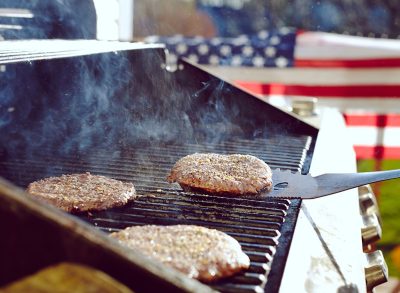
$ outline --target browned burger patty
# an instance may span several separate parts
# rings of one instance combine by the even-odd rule
[[[113,207],[124,205],[130,200],[136,198],[136,192],[132,183],[126,183],[113,179],[98,175],[93,175],[87,172],[80,174],[63,175],[59,177],[51,177],[30,183],[26,191],[34,197],[53,205],[67,212],[76,212],[94,210],[102,210]]]
[[[269,166],[263,161],[253,156],[237,154],[229,155],[225,155],[209,153],[208,154],[196,153],[184,157],[177,161],[173,167],[167,179],[170,183],[174,182],[178,182],[184,190],[191,191],[196,191],[214,194],[225,195],[255,195],[272,187],[272,172]]]
[[[153,225],[139,226],[129,227],[124,230],[110,234],[111,237],[118,239],[120,243],[141,252],[149,257],[154,259],[183,273],[192,278],[207,282],[230,276],[240,271],[249,267],[250,263],[249,257],[243,252],[240,245],[235,239],[224,233],[214,229],[210,229],[199,226],[189,225],[158,226]]]

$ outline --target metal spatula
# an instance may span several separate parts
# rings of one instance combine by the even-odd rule
[[[293,173],[289,171],[285,171],[278,169],[274,169],[272,178],[273,180],[273,189],[262,194],[266,196],[289,198],[293,198],[312,199],[343,191],[361,186],[367,184],[391,179],[400,178],[400,169],[396,170],[356,173],[338,173],[324,174],[314,177],[310,175],[302,175],[298,173]]]

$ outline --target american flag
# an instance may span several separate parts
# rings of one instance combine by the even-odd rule
[[[244,35],[233,38],[213,38],[173,36],[163,37],[156,36],[150,37],[145,41],[165,43],[169,53],[169,61],[174,62],[179,58],[187,58],[193,62],[214,68],[214,72],[220,72],[238,85],[258,94],[269,96],[283,96],[287,97],[306,96],[318,97],[321,105],[338,108],[343,114],[358,158],[382,158],[400,159],[400,40],[370,38],[319,32],[308,32],[285,28],[272,31],[262,31],[252,36]]]

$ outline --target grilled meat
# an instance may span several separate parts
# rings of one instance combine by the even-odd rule
[[[178,182],[183,189],[187,191],[196,191],[213,194],[224,195],[255,195],[272,187],[272,172],[269,166],[263,161],[253,156],[237,154],[229,155],[225,155],[209,153],[208,154],[196,153],[184,157],[177,161],[173,167],[167,179],[170,183],[174,182]]]
[[[98,175],[93,175],[87,172],[80,174],[63,175],[59,177],[51,177],[30,183],[26,191],[32,196],[68,212],[76,212],[94,210],[102,210],[113,207],[124,205],[130,200],[136,198],[136,192],[132,183],[126,183],[113,179]]]
[[[110,234],[110,236],[116,239],[122,244],[130,248],[140,251],[147,256],[154,259],[183,273],[192,278],[207,282],[230,276],[240,271],[249,267],[250,263],[249,257],[241,250],[241,246],[234,238],[220,231],[193,225],[182,225],[164,226],[148,225],[146,226],[139,226],[129,227],[124,230]]]

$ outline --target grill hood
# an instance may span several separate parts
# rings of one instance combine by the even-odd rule
[[[7,40],[0,58],[2,64],[0,129],[2,134],[0,142],[0,175],[9,181],[0,180],[0,228],[10,237],[1,244],[2,259],[0,283],[2,285],[55,262],[65,260],[85,263],[103,270],[135,290],[155,290],[162,287],[170,291],[206,291],[210,288],[143,258],[139,253],[129,252],[110,241],[101,230],[107,233],[132,225],[190,223],[218,229],[236,237],[250,257],[252,264],[248,272],[212,286],[220,291],[251,292],[278,290],[301,200],[274,200],[230,199],[184,193],[177,187],[166,183],[165,176],[172,164],[182,156],[195,152],[244,153],[255,155],[267,162],[270,166],[304,173],[308,173],[318,132],[315,128],[183,60],[179,62],[177,72],[166,71],[164,47],[156,45],[83,41],[18,41],[15,48]],[[110,211],[72,216],[32,201],[22,191],[30,182],[44,177],[86,171],[132,182],[145,197],[123,208]]]
[[[180,63],[178,71],[172,73],[164,69],[165,51],[161,46],[87,41],[4,41],[0,63],[6,64],[1,78],[2,88],[1,129],[3,137],[0,145],[9,151],[26,148],[37,149],[44,147],[62,152],[89,150],[102,147],[118,151],[126,145],[161,143],[204,142],[217,142],[232,138],[267,138],[277,134],[311,135],[315,138],[317,134],[316,129],[284,112],[184,61]]]

